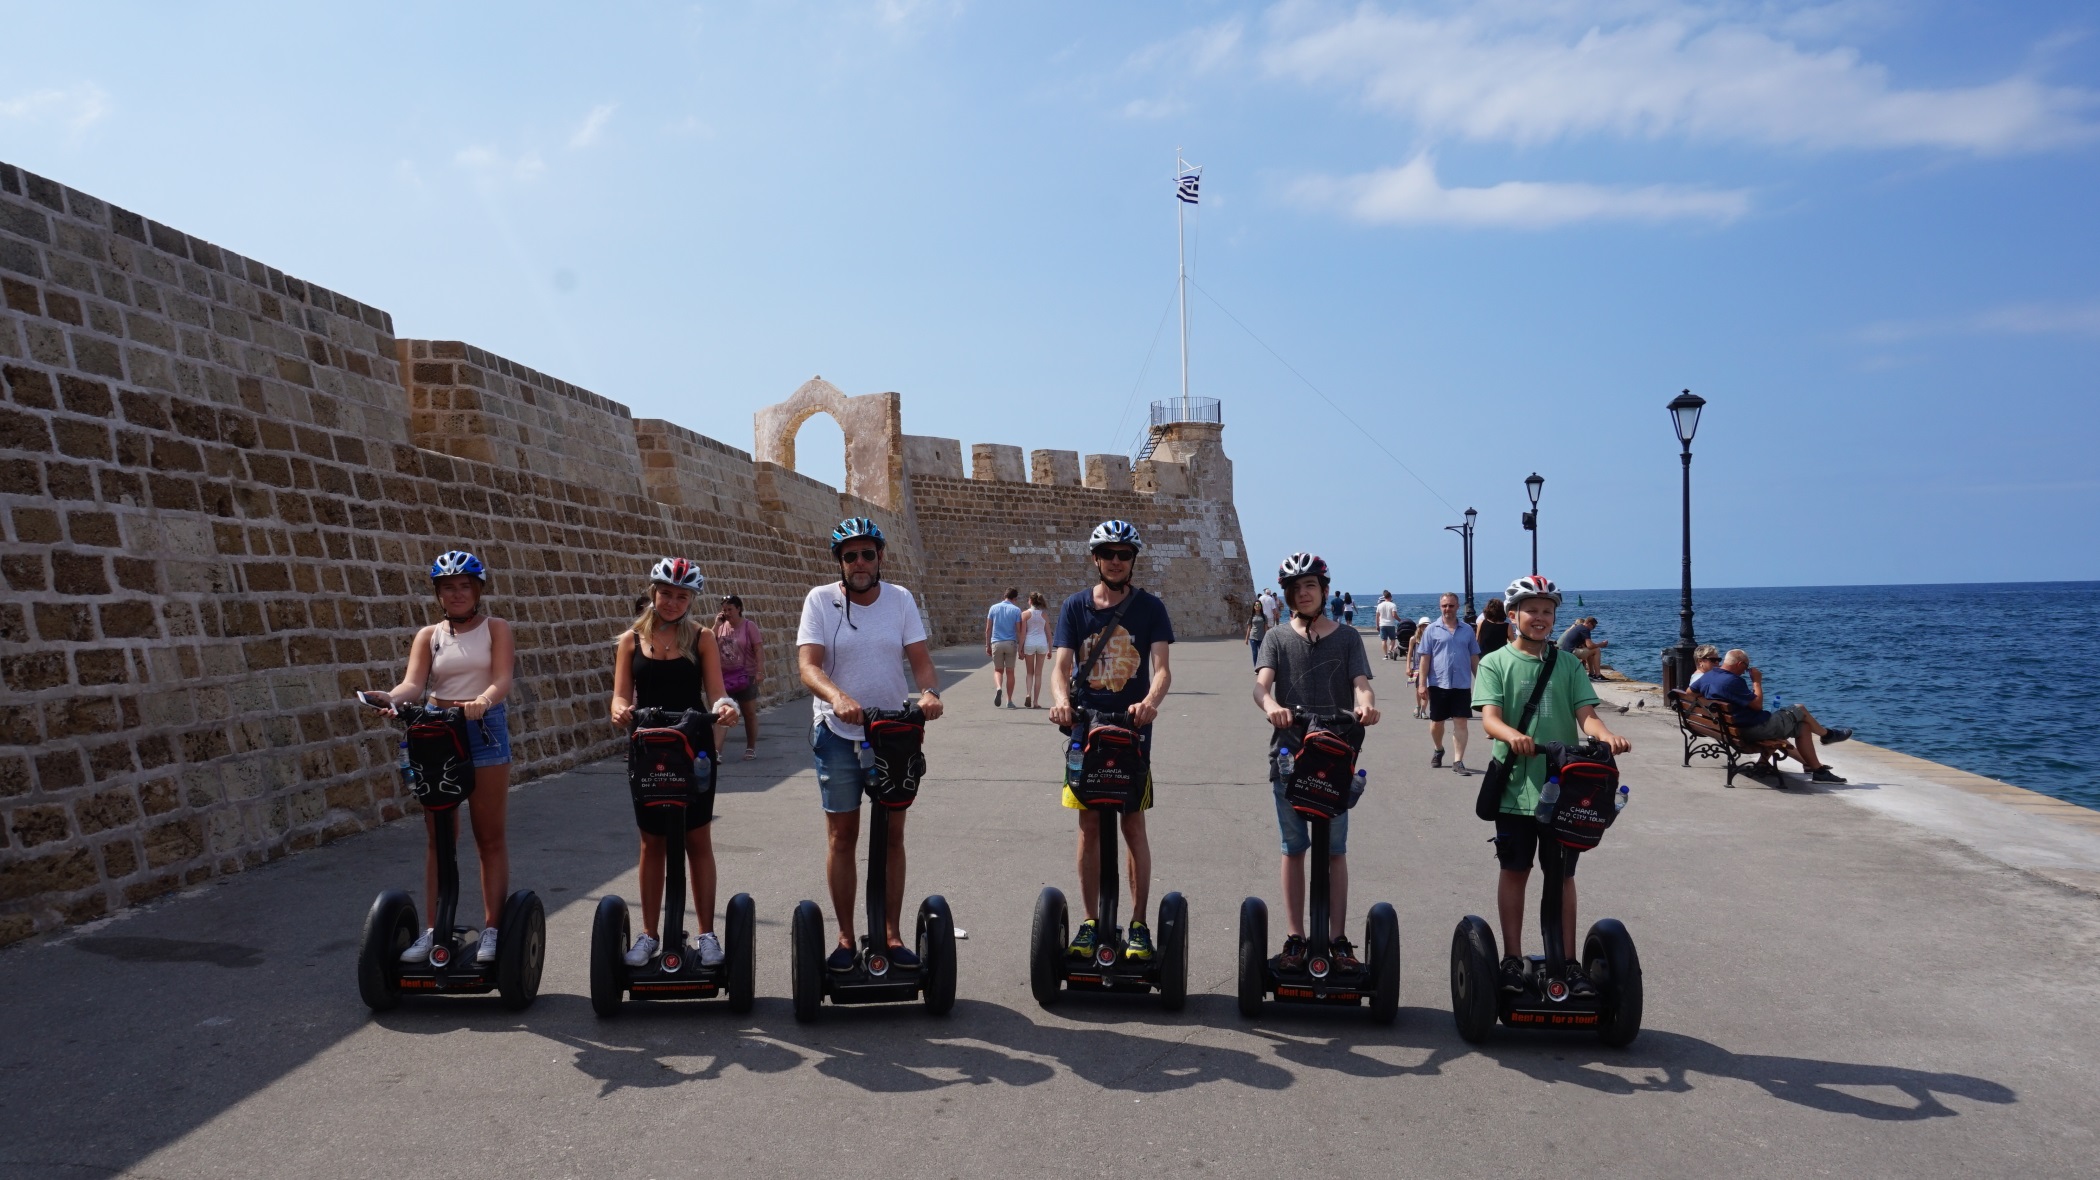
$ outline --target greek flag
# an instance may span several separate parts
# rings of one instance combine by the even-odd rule
[[[1178,176],[1177,191],[1178,199],[1189,204],[1197,204],[1201,168],[1195,168],[1182,173]]]

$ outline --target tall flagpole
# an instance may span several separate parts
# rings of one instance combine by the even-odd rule
[[[1190,409],[1188,382],[1188,320],[1186,306],[1185,234],[1184,229],[1184,208],[1187,202],[1180,197],[1179,189],[1185,165],[1177,149],[1176,181],[1178,292],[1180,315],[1181,393],[1181,412],[1184,420],[1189,419]]]

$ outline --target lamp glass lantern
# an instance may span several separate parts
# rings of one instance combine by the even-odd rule
[[[1524,481],[1531,505],[1535,511],[1538,504],[1544,482],[1543,478],[1535,472]]]
[[[1694,437],[1705,400],[1686,389],[1670,402],[1667,407],[1672,417],[1676,435],[1683,446],[1689,447]]]

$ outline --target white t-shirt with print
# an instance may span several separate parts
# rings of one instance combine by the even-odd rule
[[[895,709],[904,706],[912,691],[904,651],[908,645],[928,640],[923,623],[911,593],[901,586],[881,581],[876,601],[866,605],[852,604],[849,625],[845,592],[840,582],[816,586],[806,596],[797,633],[797,646],[816,644],[824,648],[824,669],[835,685],[865,708]],[[813,696],[815,718],[841,737],[857,741],[864,737],[863,727],[839,721],[828,701]]]

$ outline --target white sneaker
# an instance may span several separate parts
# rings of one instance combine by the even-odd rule
[[[434,928],[426,928],[418,939],[399,956],[399,961],[405,963],[427,963],[434,941]]]
[[[631,946],[624,956],[625,965],[632,967],[646,966],[655,955],[659,946],[659,939],[644,932]]]
[[[496,927],[490,926],[482,930],[476,957],[477,964],[485,965],[494,962],[497,956],[498,932]]]
[[[697,950],[700,962],[705,967],[717,967],[724,961],[725,955],[717,936],[710,931],[699,935],[697,943]]]

